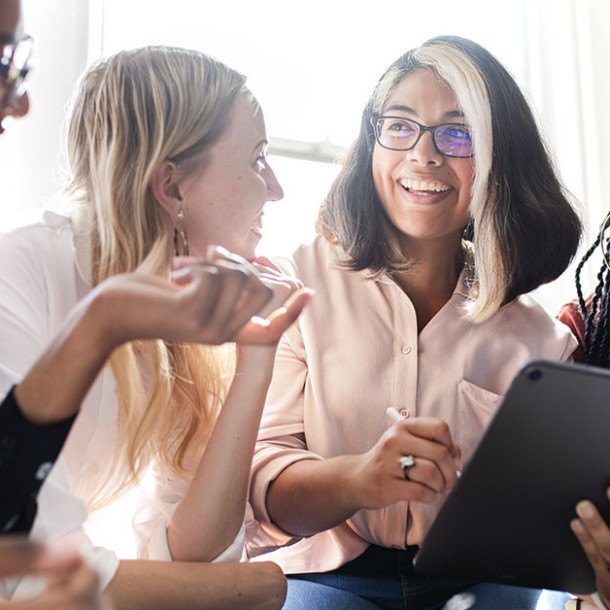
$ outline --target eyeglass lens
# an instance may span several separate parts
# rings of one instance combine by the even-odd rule
[[[4,108],[11,108],[17,99],[18,99],[25,93],[24,81],[30,69],[30,64],[33,48],[33,39],[28,36],[20,40],[16,45],[5,47],[4,54],[0,63],[0,71],[5,80],[6,92],[2,104]]]
[[[379,143],[384,147],[394,150],[408,150],[414,147],[420,138],[420,133],[424,131],[432,131],[434,142],[439,152],[447,156],[458,157],[471,157],[474,151],[472,139],[467,125],[451,123],[443,124],[432,127],[427,127],[408,119],[388,117],[380,117],[376,123],[376,133]]]

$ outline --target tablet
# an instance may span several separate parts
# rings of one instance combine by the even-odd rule
[[[570,527],[577,502],[586,498],[594,502],[610,525],[610,506],[604,490],[610,485],[610,371],[596,367],[544,360],[530,360],[520,369],[462,475],[439,513],[414,560],[415,568],[422,573],[469,578],[514,585],[562,590],[584,595],[595,590],[594,572]]]

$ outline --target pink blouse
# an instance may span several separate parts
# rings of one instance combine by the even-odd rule
[[[281,340],[253,463],[250,499],[257,521],[248,524],[246,546],[251,557],[274,546],[295,542],[262,558],[277,561],[287,573],[329,571],[358,556],[370,543],[398,549],[421,543],[443,500],[430,505],[400,502],[379,510],[360,510],[340,526],[299,541],[272,525],[266,509],[266,493],[270,483],[287,467],[298,460],[316,459],[368,451],[391,424],[386,415],[387,406],[394,406],[406,417],[436,417],[445,420],[461,450],[466,463],[520,364],[533,357],[567,360],[577,344],[567,327],[550,317],[531,296],[520,297],[484,322],[476,324],[465,315],[470,307],[465,270],[461,275],[451,298],[418,335],[415,309],[404,291],[387,275],[373,281],[364,273],[340,269],[341,250],[319,237],[310,245],[299,248],[293,258],[294,273],[316,292],[314,299]]]

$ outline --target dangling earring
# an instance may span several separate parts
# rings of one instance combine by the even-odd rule
[[[182,209],[179,209],[177,216],[178,223],[174,230],[173,238],[174,242],[174,256],[188,256],[189,252],[188,241],[186,231],[182,226],[182,222],[184,218],[184,213]],[[180,250],[179,245],[181,244],[182,248],[182,252],[178,251]]]
[[[474,222],[471,218],[464,227],[462,235],[462,239],[470,242],[474,242]]]

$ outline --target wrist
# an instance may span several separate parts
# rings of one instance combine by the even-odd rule
[[[337,491],[340,492],[344,509],[351,515],[366,506],[366,496],[363,489],[363,480],[361,474],[362,455],[358,454],[349,454],[335,458],[334,470],[337,474],[336,479]]]
[[[89,333],[92,348],[99,352],[104,354],[105,358],[109,357],[112,351],[124,343],[143,337],[144,333],[137,333],[138,324],[133,321],[133,314],[130,309],[133,299],[126,298],[119,288],[115,288],[112,278],[99,285],[91,292],[83,303],[85,309],[79,321],[79,326]]]
[[[236,373],[242,374],[254,373],[258,376],[265,375],[270,378],[273,370],[277,348],[277,345],[245,345],[237,344],[236,351]]]

